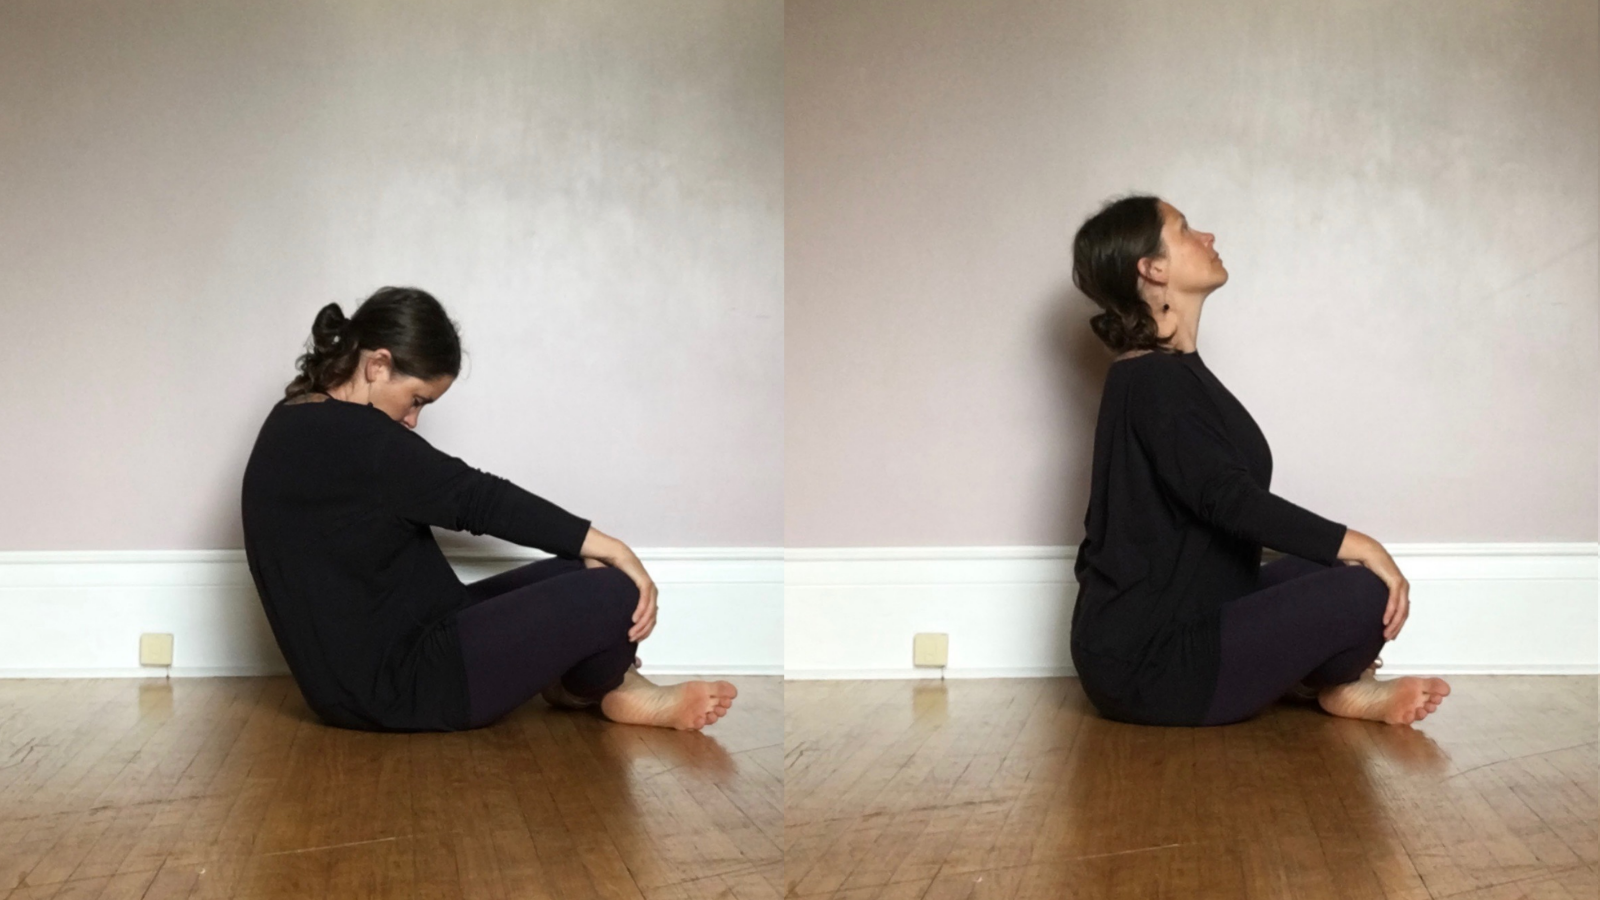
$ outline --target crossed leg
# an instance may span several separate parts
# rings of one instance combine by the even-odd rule
[[[1262,568],[1257,590],[1224,605],[1221,626],[1222,659],[1217,686],[1203,724],[1221,724],[1248,719],[1299,684],[1315,691],[1320,706],[1331,714],[1404,724],[1416,721],[1435,711],[1450,687],[1441,679],[1408,677],[1380,682],[1373,676],[1378,654],[1384,644],[1382,618],[1389,590],[1374,572],[1362,566],[1338,564],[1329,566],[1289,555]]]
[[[655,685],[637,671],[637,644],[626,638],[640,594],[629,576],[612,567],[587,568],[580,560],[548,558],[466,585],[469,603],[455,614],[469,688],[470,706],[469,727],[482,727],[500,718],[539,691],[563,708],[594,706],[613,721],[697,730],[726,714],[738,690],[729,682],[692,681],[669,686]]]

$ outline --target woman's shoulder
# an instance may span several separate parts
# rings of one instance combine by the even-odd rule
[[[1206,389],[1199,376],[1179,355],[1158,351],[1145,351],[1136,356],[1121,357],[1112,364],[1112,374],[1138,410],[1155,414],[1166,414],[1176,409],[1192,407],[1206,402]]]
[[[326,393],[313,391],[302,393],[280,400],[275,405],[275,409],[304,406],[331,411],[330,420],[347,421],[358,423],[392,421],[387,414],[371,405],[338,399]],[[320,416],[316,416],[315,421],[326,421]]]
[[[343,447],[354,443],[363,445],[390,438],[394,430],[407,431],[403,426],[392,430],[384,425],[398,425],[387,414],[375,407],[341,400],[320,392],[306,392],[277,401],[268,415],[268,428],[278,434],[280,439],[299,442],[312,442],[330,447]]]
[[[1140,348],[1125,351],[1113,358],[1112,365],[1124,368],[1143,368],[1151,366],[1177,365],[1182,367],[1184,357],[1192,354],[1184,354],[1163,350],[1147,348]],[[1125,366],[1117,366],[1122,363],[1130,363]],[[1135,360],[1141,361],[1136,364],[1131,363]]]
[[[1144,349],[1135,351],[1129,351],[1116,357],[1111,364],[1110,373],[1125,379],[1130,383],[1153,384],[1176,380],[1194,381],[1194,373],[1182,360],[1179,355],[1161,351]]]

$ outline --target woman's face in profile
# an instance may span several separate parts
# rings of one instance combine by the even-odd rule
[[[1163,216],[1162,238],[1167,252],[1163,272],[1156,273],[1157,280],[1165,280],[1170,291],[1205,293],[1219,287],[1227,281],[1228,273],[1214,247],[1214,234],[1195,230],[1189,224],[1183,213],[1164,201],[1157,201]],[[1160,260],[1150,260],[1157,265],[1161,265]]]
[[[409,428],[415,429],[422,408],[438,399],[449,389],[454,379],[450,376],[442,376],[430,382],[411,376],[400,376],[387,381],[381,391],[375,383],[371,402],[394,419],[403,423]]]
[[[422,408],[441,398],[454,382],[454,376],[444,375],[428,381],[412,376],[395,375],[391,365],[389,352],[385,349],[373,352],[369,358],[363,350],[363,365],[371,364],[376,371],[370,374],[383,376],[370,381],[369,403],[410,428],[415,429]]]

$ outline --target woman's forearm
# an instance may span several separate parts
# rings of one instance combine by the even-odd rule
[[[623,547],[622,543],[616,539],[598,530],[591,525],[586,535],[580,550],[580,557],[585,559],[612,560],[618,556],[618,550]]]
[[[1336,555],[1339,560],[1362,561],[1370,557],[1374,548],[1381,546],[1371,537],[1352,528],[1347,528],[1345,536]]]

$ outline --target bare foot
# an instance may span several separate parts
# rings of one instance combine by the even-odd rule
[[[725,681],[692,681],[666,686],[654,684],[630,667],[621,686],[603,697],[600,703],[601,712],[609,719],[623,723],[675,728],[679,730],[699,730],[714,722],[726,713],[737,694],[735,686]]]
[[[1410,724],[1421,720],[1436,710],[1451,688],[1443,679],[1407,676],[1380,682],[1374,676],[1375,668],[1370,668],[1356,681],[1324,689],[1318,694],[1318,701],[1324,710],[1338,716],[1397,724]]]

